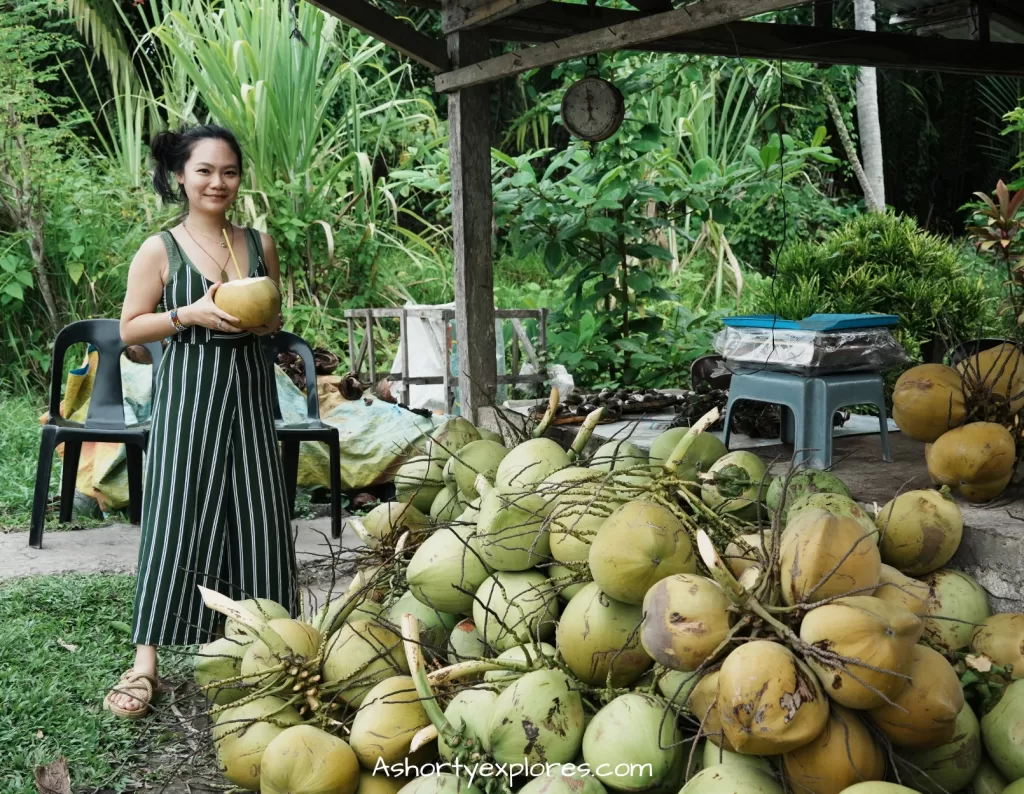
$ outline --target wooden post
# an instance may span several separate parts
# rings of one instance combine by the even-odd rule
[[[480,408],[495,398],[497,378],[491,230],[492,226],[492,201],[490,143],[490,88],[485,84],[452,92],[448,98],[449,135],[455,279],[456,333],[458,356],[460,414],[472,422],[478,423]],[[459,31],[447,36],[449,58],[454,68],[484,60],[489,52],[487,35],[476,31]],[[453,4],[445,2],[443,14],[448,14]]]

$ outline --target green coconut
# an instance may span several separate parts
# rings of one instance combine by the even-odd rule
[[[618,791],[637,792],[657,787],[672,773],[689,749],[666,701],[654,695],[634,692],[620,695],[598,711],[587,726],[583,739],[583,757],[603,784]]]
[[[221,711],[211,732],[217,755],[218,769],[229,782],[246,790],[255,791],[260,790],[260,773],[262,759],[268,745],[288,727],[302,724],[302,719],[297,710],[280,698],[272,697],[262,697]]]
[[[477,475],[482,475],[488,482],[493,482],[500,464],[510,451],[500,444],[493,441],[480,440],[471,442],[461,449],[453,456],[452,473],[458,489],[464,496],[473,499],[480,495],[476,488],[475,482]]]
[[[685,481],[691,483],[698,483],[697,474],[708,471],[715,462],[728,453],[728,449],[722,441],[710,433],[704,432],[697,435],[676,470],[674,475]],[[663,473],[663,465],[690,428],[678,427],[664,431],[651,444],[649,462],[651,473],[657,475]]]
[[[553,559],[563,563],[587,561],[591,544],[601,525],[619,504],[610,486],[602,481],[607,475],[586,468],[571,466],[554,472],[538,485],[538,493],[547,500],[548,508],[547,526],[550,538],[550,554]]]
[[[413,555],[406,570],[406,579],[410,590],[416,599],[425,605],[446,613],[467,614],[472,610],[474,592],[490,573],[481,558],[479,539],[474,529],[467,526],[453,526],[439,529],[425,539]]]
[[[360,600],[356,606],[352,607],[351,598],[342,596],[331,598],[319,608],[312,620],[311,624],[321,636],[328,635],[337,630],[344,624],[360,620],[374,620],[381,616],[384,608],[380,603],[366,599]],[[339,625],[338,621],[339,615],[351,607],[349,613]]]
[[[394,480],[396,500],[403,503],[409,503],[423,513],[429,512],[435,498],[442,490],[446,490],[443,478],[443,468],[446,460],[424,455],[417,455],[404,462],[395,473]]]
[[[498,487],[512,487],[525,488],[543,481],[548,475],[557,470],[570,465],[571,461],[566,451],[556,442],[550,439],[541,437],[528,440],[512,449],[500,462],[494,477],[494,484]]]
[[[456,457],[450,457],[446,462],[443,468],[442,474],[442,478],[445,485],[446,489],[453,493],[459,493],[458,484],[455,478],[454,468],[456,463]]]
[[[519,790],[519,794],[607,794],[607,791],[594,775],[588,773],[575,764],[551,764],[545,766],[545,773],[535,776]]]
[[[569,763],[580,750],[584,732],[584,717],[582,697],[570,678],[557,669],[533,671],[522,676],[501,693],[494,703],[487,729],[490,753],[498,763]]]
[[[370,621],[356,621],[343,625],[332,637],[328,643],[322,668],[322,675],[325,683],[335,685],[342,700],[357,707],[362,703],[368,691],[386,678],[409,673],[401,637],[389,628]]]
[[[717,512],[731,514],[742,520],[755,521],[765,516],[763,505],[770,479],[767,466],[761,458],[747,450],[729,453],[718,459],[710,468],[708,474],[715,476],[715,480],[705,481],[701,488],[701,497],[706,505]]]
[[[591,546],[588,558],[593,579],[605,593],[617,600],[640,606],[648,590],[654,583],[674,574],[696,572],[697,566],[696,556],[686,526],[667,508],[649,501],[636,500],[621,506],[602,524],[597,536]]]
[[[240,676],[242,660],[252,640],[247,638],[235,638],[223,637],[211,643],[204,645],[194,657],[194,677],[196,685],[201,688],[210,686],[205,692],[207,698],[216,705],[225,705],[235,702],[249,692],[246,688],[232,685],[216,686],[212,685]]]
[[[878,781],[870,781],[856,784],[843,790],[842,794],[920,794],[914,790],[897,784]]]
[[[701,679],[700,674],[666,669],[657,681],[657,688],[661,695],[675,707],[684,708],[688,704],[690,695]]]
[[[649,466],[650,462],[647,454],[635,444],[627,440],[608,441],[597,449],[588,464],[589,469],[605,472],[630,470],[639,466]]]
[[[469,503],[463,500],[459,492],[450,490],[447,486],[439,490],[431,505],[429,511],[430,517],[441,523],[453,521],[468,508]]]
[[[911,766],[901,772],[907,784],[926,794],[944,794],[961,790],[973,780],[982,763],[983,751],[980,724],[970,705],[965,704],[956,718],[955,734],[952,740],[934,749],[913,751],[902,750],[897,754]]]
[[[416,777],[399,790],[398,794],[484,794],[480,788],[467,782],[464,777],[456,774],[438,772],[434,774]]]
[[[783,526],[787,522],[790,507],[799,499],[813,493],[833,493],[852,498],[852,494],[847,486],[835,475],[829,472],[804,470],[797,472],[790,478],[781,518]],[[767,507],[773,514],[780,508],[786,479],[786,474],[776,478],[770,485],[766,498]]]
[[[803,511],[807,509],[820,509],[837,516],[851,518],[859,523],[864,529],[866,534],[876,534],[875,522],[871,515],[853,499],[842,494],[827,492],[816,492],[807,494],[793,501],[788,511],[788,520],[793,520]]]
[[[965,794],[1003,794],[1008,784],[1005,778],[987,757],[983,757],[976,773],[969,786],[965,790]]]
[[[485,440],[490,440],[504,445],[505,443],[501,433],[483,428],[477,428],[481,438]]]
[[[549,580],[557,590],[560,598],[567,602],[573,598],[589,581],[589,568],[586,574],[578,574],[567,566],[552,564],[547,569]]]
[[[639,639],[647,653],[659,664],[672,670],[694,671],[712,654],[725,638],[730,628],[730,610],[733,604],[720,586],[712,580],[693,574],[678,574],[658,581],[647,592],[643,601],[642,612],[644,616]]]
[[[965,573],[949,569],[942,569],[922,577],[921,581],[930,588],[924,631],[924,636],[929,642],[950,652],[956,651],[969,646],[974,632],[992,613],[987,593],[974,578]]]
[[[511,486],[499,484],[483,496],[477,521],[477,545],[484,563],[492,569],[502,571],[525,571],[549,559],[550,549],[549,534],[545,522],[548,512],[547,502],[544,497],[532,490],[524,490],[522,486]]]
[[[544,574],[536,570],[518,572],[497,572],[486,579],[477,591],[473,607],[473,619],[489,646],[499,652],[533,640],[550,640],[553,636],[560,609],[557,592]]]
[[[300,725],[287,728],[268,744],[261,763],[261,794],[354,794],[359,785],[360,769],[358,760],[347,742],[312,725]]]
[[[448,662],[452,664],[470,659],[476,659],[486,656],[487,648],[482,635],[476,628],[474,621],[470,618],[466,618],[458,623],[453,629],[448,639]]]
[[[959,547],[963,534],[963,518],[959,507],[953,499],[935,490],[914,490],[899,495],[879,510],[875,523],[881,534],[881,548],[883,561],[910,576],[918,576],[938,570],[951,559]]]
[[[431,433],[427,448],[427,452],[430,456],[439,460],[444,464],[457,452],[470,443],[480,440],[484,437],[479,429],[463,417],[454,417],[447,420]]]
[[[720,764],[703,770],[691,778],[678,794],[783,794],[784,789],[773,776],[764,770],[741,764],[733,765]]]
[[[469,688],[461,690],[453,697],[444,712],[446,720],[465,738],[471,739],[475,742],[474,749],[480,751],[487,751],[489,747],[488,727],[491,714],[494,710],[498,694],[488,689]],[[446,761],[451,761],[454,756],[453,748],[445,741],[443,735],[439,735],[438,742],[439,755]]]
[[[289,618],[290,614],[287,609],[277,602],[270,599],[248,599],[241,601],[235,602],[236,606],[257,617],[267,620],[282,618]],[[255,634],[232,618],[226,618],[224,633],[225,638],[255,637]]]
[[[729,751],[715,745],[712,741],[704,740],[702,744],[701,757],[703,769],[707,769],[719,765],[741,765],[753,768],[770,774],[773,770],[772,764],[768,759],[759,756],[745,755]]]
[[[617,688],[629,686],[639,679],[652,663],[652,659],[641,645],[637,630],[644,618],[644,611],[639,607],[614,600],[601,591],[598,585],[593,582],[588,584],[568,602],[559,619],[556,632],[557,648],[566,664],[579,679],[593,687],[604,687],[610,678],[610,686]]]
[[[412,678],[408,676],[393,676],[378,683],[365,695],[352,723],[348,741],[364,769],[373,770],[381,763],[391,766],[408,758],[414,764],[420,755],[429,755],[421,751],[410,754],[411,743],[419,731],[431,724],[424,709]],[[436,751],[436,747],[430,745],[430,751]]]
[[[981,726],[985,748],[989,757],[998,769],[1008,780],[1013,781],[1024,778],[1024,680],[1016,680],[1007,686],[995,707],[982,717]]]
[[[378,774],[363,769],[360,774],[359,784],[355,794],[396,794],[411,781],[408,777],[402,777],[397,770],[393,775],[383,771]]]
[[[1024,794],[1024,778],[1022,778],[1010,784],[1003,790],[1002,794]]]
[[[540,654],[553,660],[557,653],[556,648],[548,643],[540,642],[536,644],[517,645],[499,654],[495,659],[498,661],[528,664],[535,669],[541,669],[553,666],[549,663],[545,664],[540,658]],[[489,670],[484,675],[484,681],[490,683],[509,681],[521,677],[522,673],[514,670]]]
[[[268,625],[283,641],[286,647],[281,652],[274,652],[262,639],[255,639],[248,647],[241,663],[240,672],[245,678],[245,683],[251,686],[271,685],[287,674],[286,670],[279,669],[284,661],[293,664],[314,659],[318,654],[321,636],[311,625],[298,620],[281,618],[269,621]]]
[[[368,536],[368,545],[375,547],[384,541],[395,542],[406,530],[413,534],[423,534],[425,529],[431,526],[431,520],[416,507],[408,503],[396,502],[384,502],[373,509],[361,519]]]
[[[436,649],[443,648],[449,634],[461,617],[457,614],[439,610],[423,603],[417,599],[411,590],[404,593],[388,610],[386,621],[396,627],[401,627],[403,614],[408,613],[414,614],[419,623],[420,639],[423,645]]]

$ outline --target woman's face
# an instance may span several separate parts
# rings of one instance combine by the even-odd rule
[[[178,180],[184,187],[189,203],[190,209],[214,213],[223,213],[231,206],[237,196],[241,179],[240,165],[232,149],[226,142],[219,139],[203,139],[195,145],[182,173],[177,176]]]

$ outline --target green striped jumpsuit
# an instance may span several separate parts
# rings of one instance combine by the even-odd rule
[[[221,334],[202,327],[192,327],[173,335],[164,353],[153,398],[151,434],[147,450],[138,569],[132,633],[134,643],[149,645],[193,645],[213,640],[219,615],[205,607],[197,584],[236,598],[270,598],[297,615],[296,563],[283,470],[274,428],[271,389],[276,388],[272,369],[267,365],[259,337],[251,333]],[[163,309],[181,308],[201,298],[213,284],[197,270],[168,230],[161,233],[169,258],[169,277],[163,292]],[[259,232],[245,229],[251,276],[267,276]]]

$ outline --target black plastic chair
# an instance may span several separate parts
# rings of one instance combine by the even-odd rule
[[[124,443],[126,447],[131,524],[141,524],[143,473],[143,454],[148,444],[149,422],[128,426],[125,422],[120,362],[122,354],[128,346],[120,338],[119,321],[115,319],[92,319],[71,323],[60,331],[55,339],[52,357],[48,421],[43,427],[35,486],[29,541],[31,548],[41,548],[54,452],[59,444],[65,444],[60,499],[60,523],[71,521],[82,442]],[[60,413],[65,354],[70,346],[78,343],[90,344],[98,351],[98,361],[85,424],[63,418]],[[151,355],[155,385],[162,355],[162,348],[159,341],[142,345]]]
[[[330,459],[332,537],[341,538],[341,485],[340,462],[340,436],[337,428],[323,422],[320,417],[318,392],[314,358],[310,347],[299,335],[282,331],[275,334],[262,337],[264,351],[272,373],[278,357],[282,353],[295,353],[303,360],[306,382],[307,418],[299,423],[286,424],[283,420],[276,386],[272,390],[273,406],[277,436],[281,443],[287,494],[293,517],[296,498],[300,445],[304,441],[321,441],[328,444]]]

